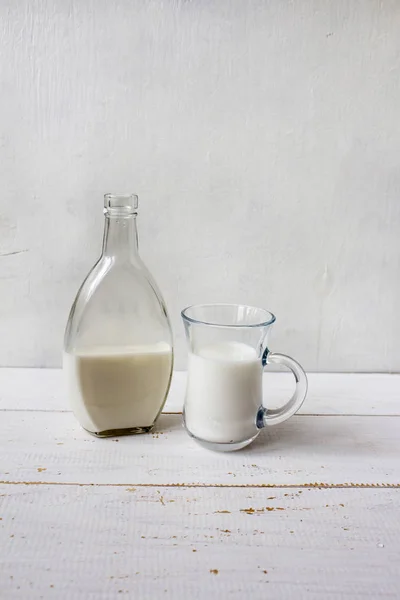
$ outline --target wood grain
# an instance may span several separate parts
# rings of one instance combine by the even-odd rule
[[[0,424],[0,452],[2,457],[0,475],[0,480],[33,482],[123,484],[257,485],[352,484],[400,484],[400,417],[337,416],[329,417],[296,416],[279,426],[264,429],[252,445],[240,452],[227,454],[209,452],[198,445],[183,431],[181,415],[162,415],[157,429],[152,434],[114,439],[96,439],[82,430],[71,413],[4,411]]]
[[[309,387],[307,398],[299,414],[321,414],[400,415],[400,375],[372,374],[334,374],[308,373]],[[0,410],[29,410],[70,411],[69,404],[66,397],[62,371],[58,369],[20,369],[0,368]],[[287,373],[267,373],[264,378],[265,397],[266,405],[272,408],[285,402],[293,390],[294,384],[292,376]],[[165,412],[181,412],[183,403],[186,380],[186,372],[174,372],[172,384],[165,408]]]
[[[303,413],[277,427],[265,429],[251,447],[233,454],[212,453],[201,448],[182,430],[180,414],[163,414],[154,433],[144,436],[99,440],[84,432],[66,406],[61,386],[61,371],[0,370],[0,599],[114,600],[122,597],[189,600],[250,597],[255,600],[295,598],[326,600],[400,598],[399,560],[400,456],[399,376],[311,375],[310,396]],[[292,380],[284,374],[267,375],[269,390],[277,398],[288,393]],[[176,374],[168,409],[180,410],[184,391],[185,375]]]
[[[399,560],[400,512],[400,492],[396,490],[334,490],[294,489],[288,490],[176,488],[110,487],[100,488],[27,486],[0,486],[0,528],[2,539],[0,560],[1,598],[78,600],[120,598],[163,598],[205,600],[215,597],[260,600],[267,598],[347,598],[356,599],[397,598],[400,587]]]

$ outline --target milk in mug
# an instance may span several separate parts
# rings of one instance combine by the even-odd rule
[[[256,422],[257,413],[262,401],[262,363],[255,349],[247,344],[236,342],[222,342],[200,348],[196,354],[189,353],[188,378],[184,414],[186,427],[191,434],[201,440],[218,443],[233,443],[251,439],[258,433]]]

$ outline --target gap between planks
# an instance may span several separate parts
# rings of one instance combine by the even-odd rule
[[[219,484],[185,483],[165,483],[161,484],[153,483],[92,483],[31,481],[16,481],[0,480],[0,485],[50,486],[105,487],[141,487],[158,488],[162,487],[169,488],[227,488],[268,489],[287,489],[308,488],[325,490],[328,489],[400,489],[400,483],[342,483],[332,484],[320,482],[297,484]]]
[[[370,414],[348,413],[340,413],[342,414],[334,413],[296,413],[292,416],[301,417],[363,417],[367,418],[384,417],[400,417],[400,414]],[[27,412],[50,413],[72,414],[72,410],[62,409],[29,409],[23,408],[19,409],[7,408],[0,408],[0,412]],[[168,411],[160,413],[162,415],[182,415],[182,411]]]

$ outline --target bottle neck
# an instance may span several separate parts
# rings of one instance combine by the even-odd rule
[[[138,238],[136,222],[136,214],[132,214],[125,216],[112,216],[105,214],[105,222],[102,252],[103,256],[113,257],[115,259],[126,259],[138,257]]]

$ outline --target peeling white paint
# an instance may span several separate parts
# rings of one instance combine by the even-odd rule
[[[173,2],[115,0],[34,2],[24,0],[0,4],[1,65],[0,70],[0,365],[59,366],[63,326],[76,289],[99,252],[102,232],[102,194],[107,191],[136,191],[141,199],[140,234],[142,254],[162,287],[172,316],[177,342],[177,368],[184,366],[185,350],[179,312],[181,306],[200,301],[239,301],[265,306],[278,315],[271,346],[296,356],[308,370],[400,371],[399,271],[400,163],[400,6],[398,2],[312,2],[207,1]]]

